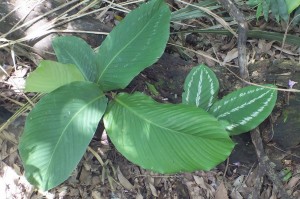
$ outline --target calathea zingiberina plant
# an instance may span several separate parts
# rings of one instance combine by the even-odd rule
[[[170,12],[166,4],[161,0],[152,0],[128,14],[115,28],[95,51],[81,39],[71,36],[58,37],[52,42],[58,61],[42,61],[36,70],[30,74],[26,82],[26,91],[47,93],[35,106],[27,116],[24,132],[20,138],[19,151],[25,170],[25,174],[29,182],[43,190],[48,190],[58,185],[68,178],[82,157],[92,138],[99,122],[102,118],[107,133],[117,150],[129,160],[144,168],[163,173],[172,173],[184,171],[209,170],[227,158],[234,146],[229,135],[245,132],[255,127],[269,115],[274,105],[276,98],[276,90],[257,87],[248,87],[235,92],[218,101],[216,97],[218,90],[218,82],[213,72],[207,67],[203,65],[194,68],[186,79],[182,104],[162,104],[139,92],[132,94],[120,93],[113,96],[109,103],[106,96],[113,90],[125,88],[136,75],[152,64],[162,55],[169,36]]]

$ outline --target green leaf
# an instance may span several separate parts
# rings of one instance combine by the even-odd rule
[[[286,4],[286,1],[284,0],[277,0],[279,8],[279,13],[280,17],[286,21],[287,22],[289,21],[289,17],[288,8]]]
[[[97,69],[95,58],[95,54],[93,50],[85,41],[80,38],[73,36],[59,36],[61,37],[56,37],[52,42],[53,47],[59,62],[67,64],[72,64],[76,65],[79,70],[87,81],[95,82],[98,74],[96,73]]]
[[[258,19],[262,14],[263,12],[263,8],[262,3],[259,3],[256,10],[256,17],[257,21]]]
[[[271,9],[272,13],[276,19],[278,23],[280,18],[279,13],[279,8],[277,0],[272,0],[272,3],[269,5],[271,5]]]
[[[97,54],[98,74],[97,83],[101,86],[102,90],[107,91],[116,89],[125,88],[135,76],[141,72],[142,70],[156,62],[163,52],[169,37],[170,17],[170,12],[168,7],[163,0],[153,0],[144,4],[143,4],[137,9],[129,13],[112,31],[106,38],[105,40],[99,48]]]
[[[104,125],[109,136],[115,147],[129,160],[147,169],[162,173],[171,173],[185,171],[194,171],[199,169],[208,170],[212,169],[218,164],[226,159],[234,146],[228,134],[216,119],[202,109],[193,106],[181,104],[160,104],[149,97],[140,93],[136,93],[132,95],[126,94],[119,94],[109,105],[108,111],[104,117]]]
[[[300,4],[300,0],[284,0],[286,1],[287,9],[288,7],[288,12],[289,14],[297,8],[298,8]]]
[[[295,26],[298,24],[299,24],[300,20],[300,7],[299,7],[295,10],[294,15],[292,21],[292,25]]]
[[[262,2],[262,0],[249,0],[245,3],[248,5],[254,7],[252,6],[257,6],[258,4]]]
[[[73,82],[59,88],[48,94],[39,101],[29,114],[26,120],[24,132],[20,138],[19,151],[25,170],[26,177],[30,183],[43,190],[48,190],[58,185],[68,178],[79,162],[93,136],[99,121],[104,113],[107,105],[107,99],[95,83],[87,82]]]
[[[188,75],[185,81],[184,86],[184,91],[182,97],[182,102],[185,104],[196,105],[194,106],[200,107],[205,110],[208,110],[216,100],[219,89],[219,84],[215,74],[213,71],[203,64],[200,65],[196,67],[194,67]]]
[[[75,65],[69,64],[64,64],[48,60],[43,60],[45,61],[41,61],[37,69],[29,74],[29,76],[26,80],[26,84],[25,89],[26,92],[37,92],[48,93],[63,85],[76,81],[84,81],[84,77],[83,77],[81,72],[77,69]]]
[[[270,5],[271,0],[264,0],[262,4],[264,17],[266,22],[267,20],[268,22],[269,17],[268,19],[269,15]]]
[[[277,97],[277,91],[275,86],[271,85],[263,85],[266,87],[271,87],[271,89],[262,87],[253,86],[249,86],[238,90],[229,94],[222,99],[213,104],[209,111],[209,112],[220,120],[224,120],[229,124],[225,127],[230,133],[231,135],[235,135],[250,131],[256,127],[268,117],[271,113],[275,105]]]

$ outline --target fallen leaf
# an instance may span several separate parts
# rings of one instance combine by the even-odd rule
[[[117,176],[120,183],[124,188],[128,190],[132,190],[133,189],[133,185],[126,179],[120,170],[119,166],[118,168],[117,166]]]
[[[98,191],[93,190],[92,193],[92,198],[95,199],[102,199],[100,192]]]
[[[238,52],[237,48],[233,48],[233,49],[229,51],[224,59],[223,64],[224,65],[229,62],[238,57]]]
[[[300,179],[300,176],[293,176],[289,181],[287,185],[288,188],[292,188],[296,186]]]
[[[203,178],[195,175],[193,177],[196,183],[203,189],[207,189],[206,183],[205,183]]]
[[[218,187],[215,194],[215,198],[213,199],[228,199],[228,193],[226,188],[223,182],[218,186]]]
[[[243,199],[243,198],[239,192],[235,189],[233,189],[230,195],[231,198],[234,199]]]
[[[153,196],[158,197],[158,194],[156,189],[152,183],[149,183],[149,185],[151,192]]]
[[[240,187],[242,184],[244,180],[244,177],[246,176],[242,175],[240,176],[234,181],[233,186],[236,187]]]

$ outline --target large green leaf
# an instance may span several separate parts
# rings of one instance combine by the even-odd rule
[[[53,40],[52,44],[56,55],[59,62],[67,64],[72,64],[76,65],[83,75],[85,79],[85,80],[89,81],[94,82],[96,81],[97,73],[96,74],[97,68],[95,58],[95,54],[93,50],[85,41],[78,37],[72,36],[60,36],[62,37],[57,37]]]
[[[260,87],[254,86],[249,86],[238,90],[227,95],[222,99],[213,104],[209,111],[212,114],[216,117],[221,121],[225,121],[226,125],[226,129],[233,135],[239,134],[250,131],[256,127],[268,117],[272,111],[275,105],[277,97],[277,91],[275,86],[271,85],[263,85],[266,87],[271,87],[269,88]]]
[[[77,69],[75,65],[69,64],[64,64],[48,60],[43,60],[45,61],[41,61],[37,69],[29,74],[29,76],[26,80],[26,84],[25,91],[28,92],[37,92],[48,93],[63,85],[76,81],[84,81],[84,77],[83,77],[81,72]]]
[[[216,99],[219,89],[219,83],[213,71],[203,64],[196,67],[194,67],[188,75],[185,81],[184,86],[184,91],[182,97],[182,102],[185,104],[195,105],[195,106],[203,108],[204,110],[208,110],[212,105]]]
[[[132,95],[126,94],[120,94],[110,103],[108,111],[104,117],[104,125],[111,140],[117,149],[129,160],[147,169],[150,169],[162,173],[171,173],[185,171],[192,171],[200,169],[209,170],[216,166],[219,163],[225,160],[230,153],[234,145],[228,134],[216,119],[202,109],[193,106],[181,104],[161,104],[156,102],[151,98],[140,93],[136,93]]]
[[[106,38],[105,40],[99,48],[97,52],[98,75],[97,82],[101,87],[105,91],[123,88],[127,86],[134,77],[147,67],[156,62],[163,52],[169,37],[170,17],[170,12],[168,7],[163,0],[153,0],[144,4],[143,4],[138,8],[129,13],[112,31]]]
[[[24,132],[20,138],[19,151],[24,166],[26,176],[29,182],[41,189],[48,190],[58,185],[68,178],[82,157],[89,143],[93,136],[99,121],[104,113],[107,105],[107,99],[96,84],[88,82],[73,82],[59,88],[48,94],[39,101],[27,117]]]

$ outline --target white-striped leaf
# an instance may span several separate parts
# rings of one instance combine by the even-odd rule
[[[200,65],[196,67],[194,67],[188,75],[185,81],[184,86],[184,91],[182,97],[182,102],[185,104],[195,105],[204,109],[204,110],[208,110],[212,105],[215,101],[219,90],[219,83],[213,71],[203,64]]]
[[[231,135],[235,135],[250,131],[256,127],[268,117],[274,108],[277,97],[277,91],[275,86],[271,85],[264,85],[264,87],[253,86],[249,86],[236,91],[229,94],[222,99],[214,103],[212,107],[209,110],[210,113],[216,117],[221,121],[224,121],[224,125],[226,122],[226,128],[230,133]]]

